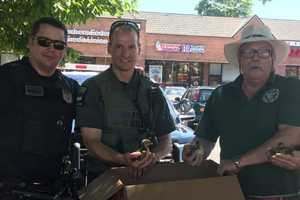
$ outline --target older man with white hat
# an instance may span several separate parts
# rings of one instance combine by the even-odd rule
[[[244,29],[239,41],[227,44],[224,49],[227,60],[240,68],[240,75],[232,82],[217,88],[211,96],[206,106],[204,115],[196,131],[196,136],[193,142],[185,146],[183,154],[184,161],[192,165],[199,165],[210,153],[216,141],[220,136],[221,160],[219,174],[230,173],[236,173],[238,177],[243,191],[247,199],[264,199],[269,200],[300,199],[298,182],[299,176],[290,163],[281,164],[276,158],[280,154],[291,154],[292,149],[300,145],[300,81],[295,79],[283,77],[275,74],[275,67],[286,58],[289,48],[285,42],[277,40],[266,26],[249,26]],[[193,150],[196,143],[204,146],[204,153]]]

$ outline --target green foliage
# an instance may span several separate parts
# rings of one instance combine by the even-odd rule
[[[62,61],[60,64],[62,66],[64,66],[65,63],[76,63],[80,57],[81,53],[78,51],[72,48],[68,48],[67,51],[67,55]]]
[[[250,15],[253,2],[252,0],[200,0],[200,1],[196,7],[195,10],[199,12],[197,13],[202,16],[215,16],[236,17],[245,17]],[[273,0],[258,0],[260,1],[264,4]]]
[[[197,10],[199,15],[206,16],[218,16],[237,17],[242,17],[249,16],[251,12],[252,2],[252,0],[201,0],[196,7],[195,10]]]
[[[108,13],[114,16],[120,16],[125,12],[135,12],[137,0],[0,0],[0,43],[0,52],[12,52],[18,54],[24,54],[26,50],[27,37],[33,22],[39,18],[45,16],[52,16],[59,19],[66,24],[78,24],[83,23],[87,20],[103,14]]]
[[[269,1],[272,1],[270,0],[259,0],[262,1],[263,5],[264,4]]]

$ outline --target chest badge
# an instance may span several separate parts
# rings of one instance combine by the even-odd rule
[[[275,88],[273,88],[268,90],[267,90],[263,96],[262,99],[264,103],[272,103],[274,102],[278,99],[280,94],[280,90]]]
[[[62,96],[65,102],[70,104],[71,103],[73,102],[72,94],[69,90],[63,89],[62,92]]]

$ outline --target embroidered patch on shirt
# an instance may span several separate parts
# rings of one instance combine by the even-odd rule
[[[73,102],[73,99],[71,91],[64,89],[62,91],[62,95],[65,102],[69,104]]]
[[[76,106],[82,107],[84,105],[84,101],[87,90],[87,87],[81,86],[79,89],[77,98],[76,99]]]
[[[274,102],[278,99],[280,94],[280,90],[275,88],[273,88],[268,90],[267,90],[263,96],[262,99],[264,103],[272,103]]]
[[[37,96],[41,97],[44,96],[44,88],[42,86],[36,85],[25,85],[25,95],[30,96]]]

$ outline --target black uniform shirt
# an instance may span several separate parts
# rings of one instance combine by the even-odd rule
[[[196,136],[215,142],[220,135],[221,159],[234,159],[259,146],[272,137],[278,130],[278,124],[284,124],[296,126],[300,126],[300,81],[292,78],[286,78],[272,74],[264,87],[251,99],[247,99],[241,88],[242,80],[242,76],[240,76],[233,82],[217,88],[210,97],[206,106],[205,112],[196,133]],[[244,192],[251,195],[267,195],[293,193],[297,192],[297,176],[294,171],[286,170],[267,163],[265,164],[255,165],[243,168],[239,175],[241,185]]]

